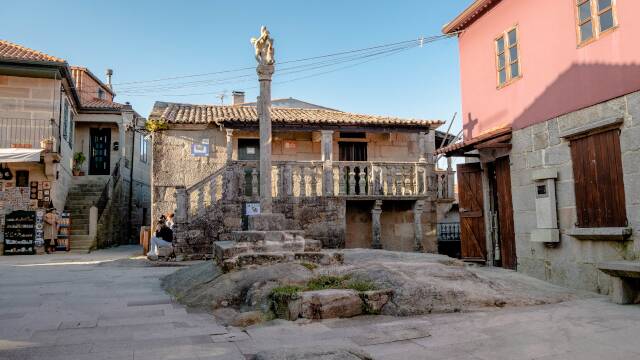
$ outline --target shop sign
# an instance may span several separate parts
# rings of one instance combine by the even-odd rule
[[[245,214],[248,215],[256,215],[260,214],[261,210],[260,209],[260,203],[258,202],[256,203],[246,203],[245,206]]]

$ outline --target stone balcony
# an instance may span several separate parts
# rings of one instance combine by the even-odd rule
[[[435,170],[426,162],[338,161],[327,162],[317,161],[272,161],[272,195],[275,199],[286,198],[340,197],[353,200],[416,200],[420,199],[441,200],[453,200],[453,180],[454,172],[445,170]],[[244,202],[259,202],[259,161],[245,161],[233,160],[217,171],[190,187],[177,189],[177,208],[185,210],[184,214],[188,216],[202,212],[207,206],[220,200]]]

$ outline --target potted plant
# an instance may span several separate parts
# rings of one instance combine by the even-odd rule
[[[40,147],[46,152],[53,152],[54,144],[54,138],[52,137],[46,137],[48,138],[43,138],[40,142]]]
[[[82,166],[86,160],[86,157],[83,152],[76,152],[74,155],[73,160],[73,164],[72,171],[74,176],[78,176],[85,175],[80,170]]]

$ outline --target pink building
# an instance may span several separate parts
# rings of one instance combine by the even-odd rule
[[[640,2],[632,0],[477,0],[443,28],[444,33],[459,33],[464,141],[441,150],[446,156],[464,156],[467,160],[459,169],[461,219],[463,257],[515,269],[559,284],[606,293],[613,289],[619,302],[629,301],[630,296],[615,291],[629,288],[627,279],[611,268],[611,262],[637,258],[640,254],[640,238],[634,235],[640,228],[640,71],[640,48],[637,44],[640,33]],[[640,262],[625,264],[640,269]]]

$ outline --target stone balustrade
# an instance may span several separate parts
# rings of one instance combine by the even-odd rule
[[[319,161],[272,161],[272,194],[273,198],[300,197],[337,196],[341,197],[400,198],[406,197],[417,198],[435,194],[438,199],[453,198],[452,172],[448,171],[429,171],[428,164],[419,162],[387,162],[365,161],[359,162],[333,161],[327,167],[327,162]],[[214,173],[189,188],[176,191],[177,196],[183,196],[184,200],[178,199],[177,204],[184,203],[188,217],[202,213],[209,206],[222,199],[230,201],[259,202],[259,162],[233,160]]]

